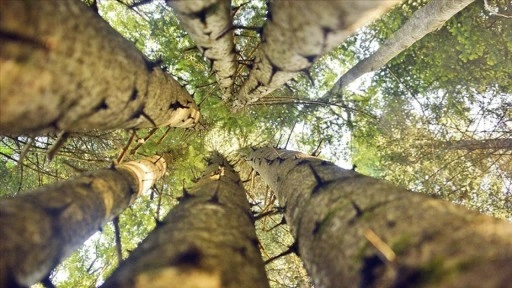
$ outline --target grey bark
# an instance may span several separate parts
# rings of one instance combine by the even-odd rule
[[[56,130],[75,131],[90,129],[139,128],[158,126],[193,127],[199,120],[198,108],[189,94],[178,82],[148,61],[134,45],[116,32],[100,17],[78,0],[63,0],[59,1],[0,1],[0,87],[0,134],[38,134]]]
[[[512,281],[512,227],[510,223],[476,213],[444,201],[432,199],[395,186],[385,181],[364,176],[354,171],[342,169],[327,161],[292,151],[269,148],[262,148],[249,153],[248,162],[277,194],[280,203],[285,206],[285,217],[299,245],[299,254],[317,287],[508,287]]]
[[[180,204],[173,208],[157,227],[107,280],[102,287],[151,287],[186,288],[198,287],[207,288],[239,288],[262,288],[269,287],[258,246],[253,219],[247,199],[239,177],[226,160],[218,154],[214,154],[202,177],[191,191],[185,192]]]
[[[360,61],[357,64],[342,75],[333,86],[322,98],[328,98],[344,88],[363,75],[370,72],[375,71],[382,67],[397,55],[411,46],[426,35],[441,28],[445,22],[474,1],[475,0],[432,0],[415,12],[407,22],[379,47],[380,48],[367,58]]]
[[[314,61],[340,44],[345,39],[356,30],[382,14],[397,1],[336,1],[332,0],[324,1],[297,1],[277,0],[270,2],[268,18],[263,30],[261,45],[256,53],[253,67],[240,90],[234,103],[234,108],[240,108],[249,103],[254,102],[285,84],[289,80],[295,77],[301,72],[307,71]]]
[[[130,205],[135,198],[162,176],[165,171],[165,161],[159,157],[154,157],[132,162],[128,162],[112,169],[106,169],[91,173],[85,173],[71,180],[47,186],[41,188],[14,198],[1,199],[0,204],[0,287],[27,287],[40,281],[58,264],[105,224],[114,218]]]
[[[449,150],[466,150],[470,151],[475,150],[512,150],[512,138],[499,138],[495,139],[487,139],[479,140],[475,139],[467,140],[462,140],[450,142],[446,142],[441,146],[445,146]]]
[[[235,54],[233,22],[230,0],[200,0],[186,1],[174,0],[167,3],[173,8],[185,31],[189,34],[205,57],[211,61],[211,69],[216,75],[217,81],[221,89],[224,101],[229,101],[232,97],[234,80],[237,64]]]

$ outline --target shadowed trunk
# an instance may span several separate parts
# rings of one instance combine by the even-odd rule
[[[321,98],[325,99],[328,98],[342,89],[346,88],[352,82],[365,74],[379,69],[396,56],[422,38],[426,35],[442,27],[446,21],[453,17],[457,13],[473,2],[474,0],[432,0],[423,7],[416,11],[408,21],[388,39],[380,46],[380,48],[367,58],[360,61],[353,67],[341,76],[337,82],[332,86],[334,87]]]
[[[172,209],[162,222],[158,223],[157,227],[101,287],[153,287],[186,288],[200,287],[205,288],[262,288],[269,287],[258,246],[253,220],[249,205],[239,177],[226,160],[218,154],[214,154],[202,177],[191,191],[185,191],[179,205]]]
[[[295,77],[302,72],[307,72],[314,61],[337,46],[357,29],[368,23],[382,14],[398,1],[299,1],[278,0],[269,2],[269,11],[263,32],[261,45],[256,54],[252,70],[238,93],[237,98],[233,105],[237,109],[249,103],[254,102],[285,84],[289,80]]]
[[[173,8],[185,31],[189,34],[205,57],[211,61],[211,66],[212,70],[216,75],[217,81],[221,89],[223,100],[227,101],[232,98],[234,79],[237,65],[236,64],[233,30],[231,5],[231,1],[227,0],[216,0],[184,1],[174,0],[167,3]]]
[[[153,64],[148,62],[132,43],[122,37],[102,19],[78,0],[62,0],[58,1],[0,1],[0,87],[0,134],[38,134],[56,130],[75,131],[95,129],[140,128],[158,126],[193,127],[199,120],[198,109],[192,98],[180,84]]]
[[[298,243],[299,254],[317,287],[507,287],[512,281],[512,224],[494,218],[476,213],[444,201],[437,200],[396,187],[385,181],[364,176],[354,171],[342,169],[329,162],[297,152],[271,148],[262,148],[254,151],[248,156],[249,164],[260,174],[262,178],[277,194],[279,200],[286,210],[285,217]]]
[[[141,160],[124,163],[112,169],[106,169],[90,173],[84,173],[74,179],[64,182],[46,186],[14,198],[1,199],[0,204],[0,234],[2,238],[0,242],[0,287],[24,287],[29,286],[41,280],[58,264],[105,224],[121,213],[126,208],[143,192],[153,185],[155,181],[164,174],[166,167],[165,161],[159,155]]]

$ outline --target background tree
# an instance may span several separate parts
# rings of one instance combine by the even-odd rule
[[[475,0],[446,1],[442,0],[431,0],[424,6],[416,11],[408,21],[402,25],[399,29],[384,42],[381,47],[371,55],[363,60],[359,61],[356,65],[342,75],[337,81],[330,92],[332,93],[344,88],[358,78],[366,73],[374,71],[385,65],[387,62],[422,38],[427,34],[442,27],[445,22]]]
[[[508,77],[499,76],[511,73],[509,65],[501,65],[510,61],[510,49],[496,49],[496,47],[507,47],[507,38],[510,21],[487,12],[482,2],[476,2],[448,21],[443,28],[427,36],[399,55],[373,76],[373,83],[358,92],[364,96],[362,101],[351,100],[350,95],[344,95],[350,105],[366,111],[356,115],[359,125],[355,126],[353,137],[354,160],[360,172],[384,178],[415,190],[453,201],[492,215],[510,219],[512,201],[510,192],[512,188],[509,174],[510,152],[505,149],[469,150],[454,151],[438,143],[466,141],[486,141],[492,139],[507,139],[510,135],[511,120],[509,111],[511,106],[510,95],[512,87]],[[392,33],[388,28],[404,21],[403,14],[414,12],[415,6],[404,5],[383,19],[381,35]],[[495,4],[506,9],[502,1]]]

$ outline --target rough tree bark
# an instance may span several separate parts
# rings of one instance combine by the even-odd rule
[[[432,0],[423,7],[416,11],[408,21],[379,47],[380,48],[367,58],[360,61],[340,77],[330,90],[321,98],[328,98],[346,87],[355,80],[365,74],[376,70],[382,67],[393,58],[422,38],[426,35],[442,27],[445,22],[474,1],[475,0]]]
[[[159,223],[155,229],[101,287],[153,287],[186,288],[199,287],[208,288],[269,287],[258,246],[252,215],[245,195],[245,191],[237,174],[226,160],[220,154],[214,154],[202,177],[191,191],[185,191],[181,202]]]
[[[301,72],[306,72],[315,60],[337,46],[353,32],[381,14],[398,1],[337,1],[333,0],[323,1],[299,1],[277,0],[270,2],[267,22],[264,27],[261,44],[256,54],[253,67],[238,94],[233,108],[240,108],[249,103],[254,102],[285,84],[289,80],[295,77]]]
[[[77,0],[57,1],[0,1],[0,68],[0,134],[40,133],[57,130],[76,131],[88,129],[139,128],[158,126],[193,127],[199,120],[198,108],[189,94],[179,83],[144,58],[132,43],[122,37],[82,2]]]
[[[173,0],[168,2],[175,12],[185,31],[189,34],[205,57],[211,61],[211,67],[213,72],[215,72],[217,80],[221,89],[224,101],[228,101],[232,98],[234,79],[237,65],[236,62],[232,20],[231,0],[211,0],[191,1]]]
[[[91,173],[85,173],[76,178],[68,181],[47,186],[14,198],[2,199],[0,203],[0,287],[24,287],[29,286],[41,280],[59,263],[106,223],[118,215],[134,201],[139,195],[150,187],[164,174],[166,167],[165,161],[160,156],[154,156],[146,159],[124,163],[112,169],[106,169]]]
[[[385,181],[364,176],[354,171],[342,169],[329,162],[297,152],[271,148],[262,148],[253,151],[248,157],[249,164],[260,174],[262,178],[277,194],[279,200],[285,207],[285,218],[298,242],[299,254],[317,287],[473,287],[508,287],[512,281],[512,224],[473,212],[444,201],[437,200],[393,186]]]

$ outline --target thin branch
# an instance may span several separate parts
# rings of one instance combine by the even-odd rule
[[[117,252],[118,264],[120,264],[121,263],[123,259],[122,254],[122,245],[120,233],[119,220],[119,216],[118,216],[113,219],[114,230],[115,232],[116,254]]]
[[[132,133],[127,143],[123,149],[122,152],[117,159],[117,162],[118,164],[122,162],[124,158],[129,147],[133,141],[136,134],[135,130],[132,130]]]
[[[484,0],[484,6],[487,11],[491,14],[502,17],[507,18],[512,18],[512,15],[507,15],[499,13],[492,11],[492,9],[488,3],[488,1],[486,0]]]

